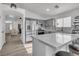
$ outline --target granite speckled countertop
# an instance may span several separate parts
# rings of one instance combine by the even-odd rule
[[[52,33],[50,34],[38,35],[31,36],[33,37],[31,38],[38,40],[43,43],[48,45],[57,49],[60,47],[62,47],[62,46],[67,44],[73,41],[73,40],[77,40],[75,39],[79,38],[79,34],[73,34],[61,33]]]

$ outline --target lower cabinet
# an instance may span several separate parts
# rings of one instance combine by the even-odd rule
[[[55,52],[56,49],[52,48],[54,47],[51,47],[48,45],[38,40],[34,39],[33,40],[33,44],[32,49],[33,47],[32,51],[33,49],[32,55],[35,56],[53,56],[54,55],[56,51]]]
[[[58,47],[56,48],[45,43],[37,39],[33,39],[32,45],[33,43],[32,48],[33,48],[32,51],[33,49],[32,55],[35,56],[55,56],[55,53],[59,51],[65,51],[69,52],[69,50],[68,45],[70,44],[63,45],[65,46]]]
[[[33,47],[32,45],[33,49],[31,50],[33,50],[32,55],[35,56],[45,56],[45,45],[38,40],[33,39]]]

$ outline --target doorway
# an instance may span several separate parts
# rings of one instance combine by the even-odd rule
[[[4,24],[5,24],[5,43],[2,49],[1,49],[0,54],[1,56],[26,56],[30,54],[27,54],[27,52],[24,46],[22,41],[22,34],[21,31],[22,31],[23,19],[22,18],[24,17],[19,13],[18,12],[12,11],[11,10],[10,11],[9,10],[5,11],[4,16],[5,18],[4,20],[5,20],[5,23]],[[18,27],[20,28],[20,33],[19,33],[19,30]],[[18,25],[20,25],[18,26]]]

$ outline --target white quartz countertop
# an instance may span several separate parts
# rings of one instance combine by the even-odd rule
[[[35,39],[41,41],[41,42],[53,47],[58,48],[69,43],[70,42],[76,39],[77,38],[79,38],[79,34],[71,34],[59,33],[53,33],[51,34],[47,34],[41,35],[31,36]]]

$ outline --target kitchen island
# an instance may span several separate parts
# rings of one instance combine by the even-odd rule
[[[78,37],[79,39],[79,34],[73,34],[59,33],[53,33],[49,34],[39,35],[32,36],[33,40],[33,54],[31,55],[36,56],[54,56],[57,51],[68,51],[69,53],[68,45],[72,43],[72,41],[77,39]]]

